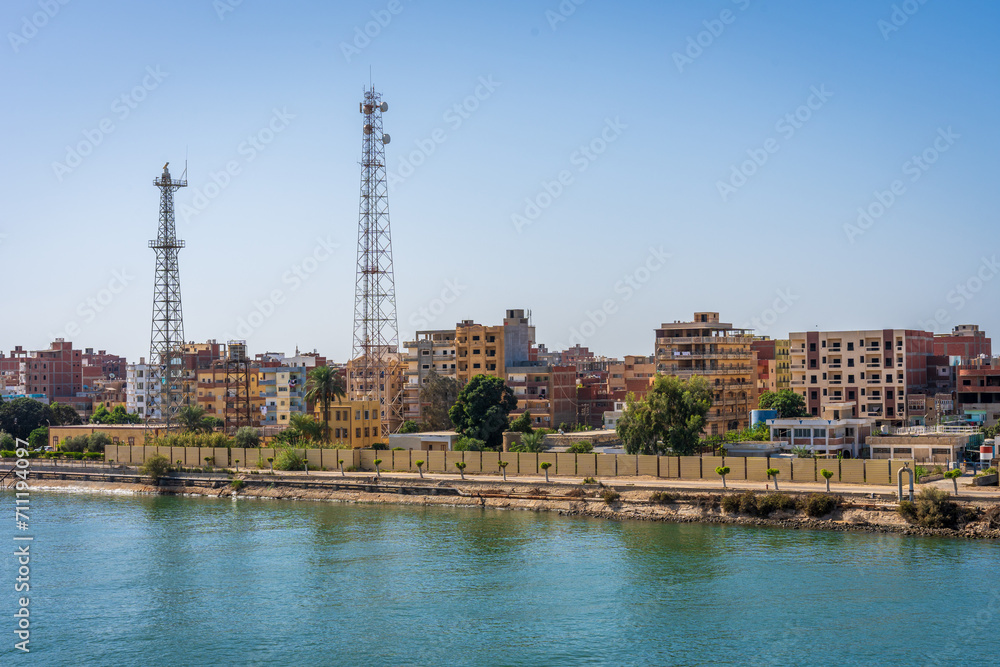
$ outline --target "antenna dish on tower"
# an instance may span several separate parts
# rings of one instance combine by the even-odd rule
[[[388,105],[386,102],[382,102],[380,106],[380,111],[384,113],[385,111],[386,113],[388,109]]]
[[[363,129],[365,135],[369,135],[372,134],[373,130],[371,125],[367,123],[364,127],[364,131]]]
[[[391,138],[389,134],[383,134],[382,140],[384,144],[389,144],[391,140]]]

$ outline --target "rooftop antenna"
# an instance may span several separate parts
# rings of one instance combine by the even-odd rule
[[[187,181],[188,167],[188,148],[186,145],[185,152],[185,168],[183,172],[180,180]]]

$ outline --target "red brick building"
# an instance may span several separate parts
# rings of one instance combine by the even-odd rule
[[[991,347],[991,339],[987,337],[984,331],[980,331],[978,325],[957,325],[950,334],[935,334],[934,339],[934,349],[933,354],[937,356],[957,356],[963,359],[971,359],[984,355],[988,358],[992,356]]]

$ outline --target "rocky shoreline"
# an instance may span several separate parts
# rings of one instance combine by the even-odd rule
[[[927,528],[907,523],[896,510],[895,504],[845,499],[837,509],[822,518],[810,518],[801,513],[778,511],[766,518],[726,513],[721,508],[722,493],[690,492],[672,493],[673,499],[665,504],[651,502],[649,489],[618,487],[619,498],[609,503],[600,497],[601,489],[565,484],[486,483],[470,481],[426,482],[392,480],[394,492],[312,489],[275,480],[264,486],[260,478],[247,480],[255,484],[237,490],[228,484],[213,488],[202,485],[152,485],[73,480],[39,480],[31,485],[33,490],[46,491],[148,495],[173,495],[260,500],[280,499],[377,504],[430,505],[555,512],[562,515],[605,519],[737,525],[802,530],[821,530],[967,539],[1000,539],[1000,507],[994,503],[980,503],[979,518],[955,529]],[[453,495],[425,495],[435,490],[446,491]],[[792,492],[788,496],[806,495]]]

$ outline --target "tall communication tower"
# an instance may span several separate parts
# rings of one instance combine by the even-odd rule
[[[383,133],[382,115],[389,108],[374,87],[366,89],[359,109],[363,117],[363,141],[354,325],[352,369],[348,384],[351,399],[370,400],[379,403],[383,438],[401,422],[401,385],[395,389],[393,373],[398,373],[398,332],[385,166],[385,145],[391,141],[389,135]]]
[[[150,346],[150,378],[151,398],[154,403],[152,413],[154,417],[165,422],[168,428],[176,417],[183,400],[183,351],[184,335],[178,263],[178,251],[185,246],[185,242],[176,238],[174,207],[174,191],[187,185],[187,180],[173,180],[166,163],[162,175],[153,182],[160,190],[159,222],[157,239],[149,242],[149,247],[156,251],[156,266]]]
[[[228,340],[225,362],[226,373],[225,418],[225,431],[233,436],[237,430],[244,426],[254,426],[251,409],[250,386],[250,361],[247,354],[246,340]]]

